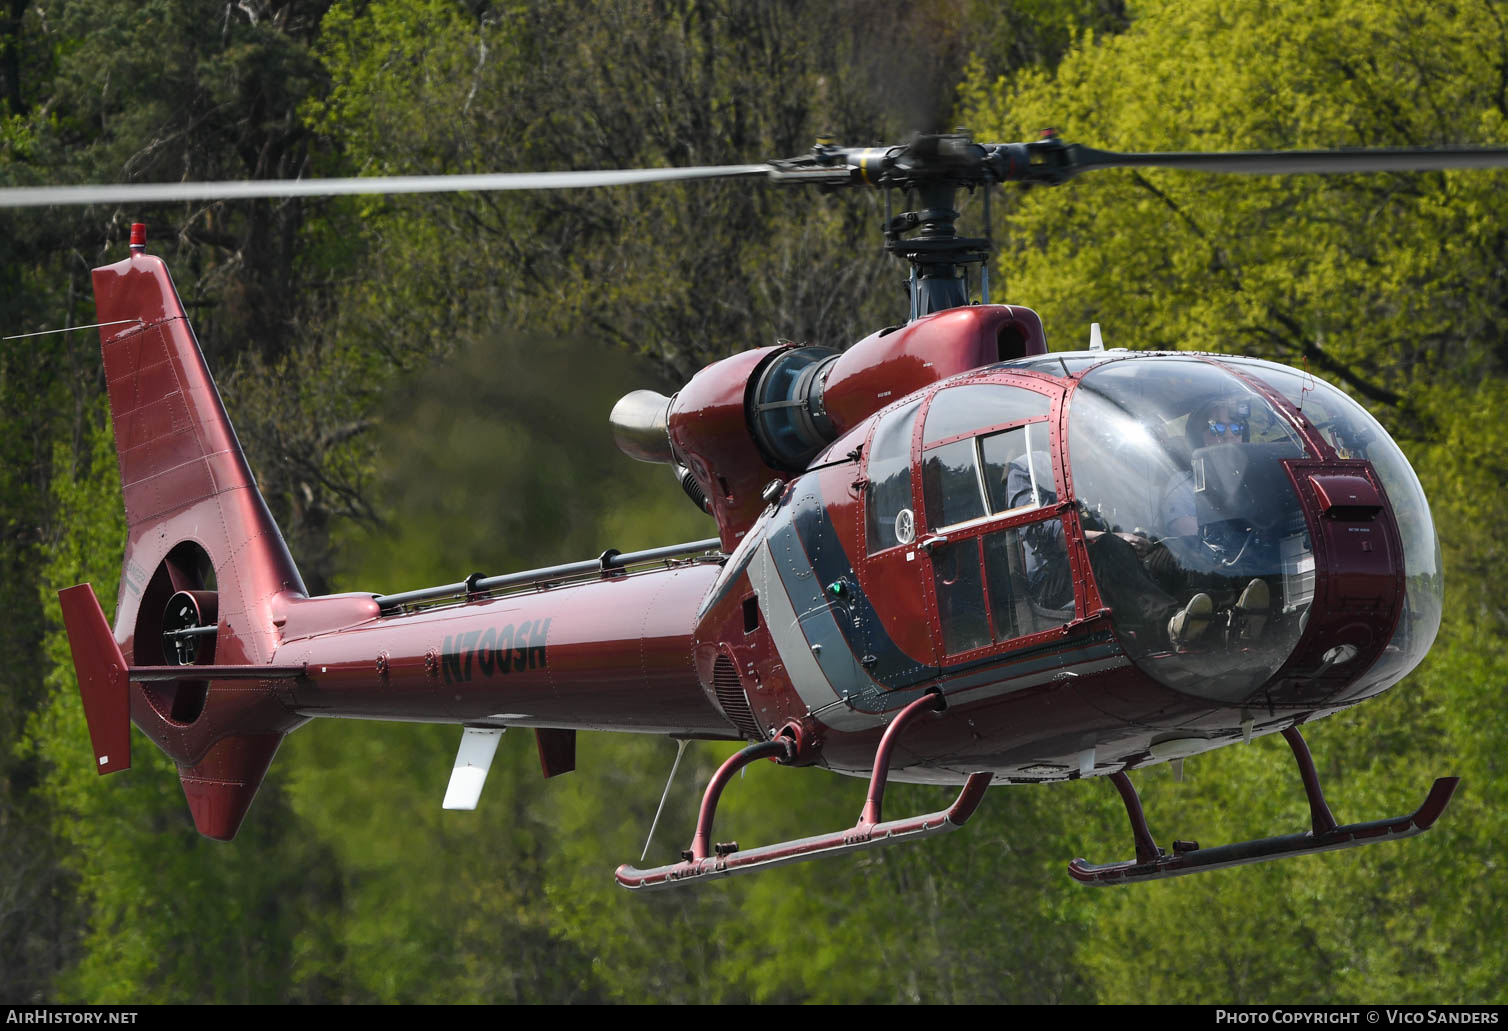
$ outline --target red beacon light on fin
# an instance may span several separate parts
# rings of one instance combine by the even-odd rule
[[[133,254],[141,254],[145,252],[146,242],[146,227],[144,223],[133,223],[131,227],[130,245],[130,249]]]

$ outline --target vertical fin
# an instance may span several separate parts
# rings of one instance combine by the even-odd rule
[[[101,323],[124,323],[101,328],[101,344],[127,518],[128,534],[118,613],[123,651],[138,665],[153,659],[136,651],[139,618],[154,619],[166,599],[144,599],[147,584],[179,543],[189,539],[209,557],[218,585],[219,618],[237,631],[215,656],[222,663],[267,662],[276,643],[268,607],[274,594],[307,592],[252,475],[165,264],[154,255],[135,253],[124,261],[94,270],[96,310]]]
[[[228,841],[234,838],[253,800],[284,735],[280,733],[263,734],[235,734],[218,740],[196,765],[179,768],[180,780],[197,829],[201,835],[217,840]]]

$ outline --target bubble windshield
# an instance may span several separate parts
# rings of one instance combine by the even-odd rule
[[[1194,357],[1160,356],[1105,363],[1085,374],[1069,405],[1068,444],[1069,467],[1095,581],[1128,653],[1151,675],[1177,690],[1225,702],[1242,700],[1281,666],[1301,634],[1314,593],[1314,557],[1303,514],[1282,460],[1306,457],[1302,442],[1286,419],[1258,393],[1222,367]]]
[[[1232,358],[1221,361],[1243,374],[1266,383],[1298,408],[1341,457],[1370,460],[1386,492],[1403,543],[1406,584],[1404,611],[1385,652],[1349,694],[1356,696],[1371,694],[1393,684],[1418,665],[1433,644],[1441,622],[1443,607],[1443,581],[1441,553],[1427,500],[1418,478],[1400,448],[1371,414],[1338,388],[1299,370],[1256,359]]]

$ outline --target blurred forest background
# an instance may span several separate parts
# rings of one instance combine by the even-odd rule
[[[234,844],[197,837],[170,763],[138,735],[131,773],[96,777],[54,592],[89,579],[112,612],[124,522],[95,332],[0,342],[0,1000],[100,1002],[1193,1002],[1508,1002],[1507,627],[1508,176],[1479,172],[1259,179],[1113,171],[1056,189],[996,195],[995,295],[1039,309],[1054,348],[1077,348],[1098,320],[1110,346],[1237,351],[1302,365],[1346,388],[1394,431],[1432,498],[1447,567],[1446,625],[1426,665],[1382,699],[1319,724],[1308,737],[1342,821],[1410,811],[1437,774],[1464,777],[1456,802],[1434,832],[1412,841],[1122,889],[1085,890],[1065,875],[1068,858],[1122,859],[1132,848],[1117,797],[1105,782],[994,789],[967,830],[942,840],[658,896],[634,897],[613,885],[612,868],[637,857],[675,751],[669,741],[583,734],[576,774],[543,782],[529,734],[508,735],[476,813],[439,809],[458,737],[454,728],[317,721],[289,737]],[[1508,9],[1499,0],[916,0],[594,0],[5,0],[0,7],[0,184],[161,181],[741,163],[802,153],[822,131],[855,145],[965,124],[984,140],[1030,139],[1045,125],[1092,146],[1131,150],[1508,143]],[[0,214],[0,325],[7,334],[94,321],[87,270],[124,257],[129,223],[142,220],[174,274],[254,470],[312,590],[390,590],[713,535],[662,468],[635,465],[612,449],[605,414],[626,388],[673,390],[704,362],[781,337],[842,346],[901,315],[903,267],[879,254],[879,198],[737,182],[555,193],[44,210]],[[1271,738],[1137,776],[1156,834],[1217,842],[1302,829],[1307,812],[1286,746]],[[759,764],[728,790],[718,827],[751,844],[853,821],[863,782]],[[689,748],[650,859],[664,863],[689,839],[700,787],[731,744]],[[946,791],[899,786],[894,812],[938,807]]]

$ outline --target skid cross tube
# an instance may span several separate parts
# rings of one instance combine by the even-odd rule
[[[1202,849],[1193,843],[1175,842],[1172,855],[1155,846],[1134,786],[1122,771],[1110,775],[1125,804],[1136,844],[1136,860],[1100,865],[1077,858],[1069,863],[1069,873],[1079,882],[1095,885],[1121,884],[1176,876],[1300,855],[1344,849],[1417,835],[1431,828],[1447,806],[1460,780],[1455,777],[1437,778],[1422,805],[1409,815],[1339,826],[1326,801],[1311,754],[1297,726],[1282,731],[1294,754],[1310,808],[1312,829],[1302,833],[1247,841]]]
[[[740,851],[735,843],[713,847],[710,840],[712,822],[722,789],[735,771],[759,757],[789,755],[794,743],[782,738],[749,746],[728,759],[713,777],[704,796],[695,838],[681,863],[642,871],[626,864],[614,873],[619,885],[636,890],[662,889],[705,878],[726,876],[943,833],[962,827],[979,805],[993,775],[979,772],[970,775],[951,807],[924,815],[886,822],[881,821],[882,802],[894,745],[902,730],[922,711],[941,711],[947,703],[934,691],[910,703],[896,714],[879,743],[866,803],[857,825],[844,830]]]
[[[939,712],[945,709],[946,703],[940,693],[930,692],[918,698],[900,710],[887,728],[877,749],[869,790],[858,826],[873,825],[881,822],[883,796],[888,779],[890,757],[899,734],[920,712],[929,710]]]
[[[707,858],[711,853],[710,835],[717,805],[724,787],[736,772],[748,764],[761,758],[790,759],[794,744],[785,738],[777,738],[772,740],[751,745],[727,759],[714,775],[705,792],[700,808],[697,828],[688,860],[694,862]]]

